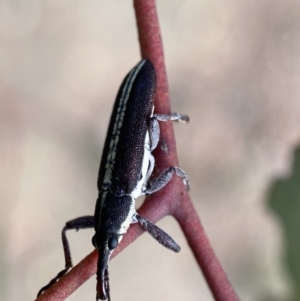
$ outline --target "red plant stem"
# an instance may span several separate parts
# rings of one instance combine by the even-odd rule
[[[179,183],[179,179],[177,177],[178,185],[174,185],[176,196],[181,194],[181,198],[174,197],[169,206],[170,212],[178,221],[185,235],[197,261],[201,268],[209,286],[216,300],[228,301],[239,300],[218,260],[211,246],[191,201],[187,193],[182,188],[183,185]],[[148,58],[154,63],[157,74],[157,80],[158,84],[156,96],[158,100],[155,104],[155,111],[166,114],[170,113],[170,106],[167,77],[164,61],[163,48],[155,2],[155,0],[135,0],[134,3],[139,34],[139,39],[143,58]],[[155,152],[156,164],[156,168],[162,169],[172,166],[178,162],[174,136],[173,127],[168,124],[161,124],[161,129],[164,125],[160,138],[160,142]],[[167,143],[168,152],[163,152],[160,146]],[[157,192],[156,197],[160,197]]]
[[[237,301],[238,299],[212,249],[207,238],[198,216],[182,183],[178,177],[174,177],[166,187],[146,200],[138,212],[143,216],[155,222],[167,215],[173,215],[178,221],[198,262],[202,269],[203,273],[216,300],[221,301]],[[134,5],[136,16],[142,57],[150,59],[155,66],[157,78],[157,87],[155,105],[155,112],[169,114],[170,112],[170,106],[167,80],[163,54],[163,49],[156,9],[155,0],[134,0]],[[95,250],[85,258],[36,300],[40,301],[53,300],[59,301],[65,299],[87,280],[95,274],[98,252]],[[178,164],[174,135],[171,122],[160,124],[161,130],[160,142],[154,154],[156,159],[156,164],[155,171],[158,172],[170,166],[177,166]],[[145,231],[137,224],[131,226],[121,243],[113,254],[111,260]]]
[[[155,3],[155,1],[143,0],[134,0],[134,5],[137,23],[138,33],[142,58],[148,58],[154,65],[156,71],[157,83],[155,103],[155,113],[170,114],[171,110],[170,105],[168,84],[164,60],[163,45],[160,31],[158,18]],[[156,163],[155,167],[157,173],[171,166],[178,166],[178,161],[173,128],[171,123],[160,123],[161,132],[159,144],[153,153],[156,159]]]
[[[231,285],[214,252],[207,237],[203,227],[192,203],[188,196],[183,198],[182,205],[175,210],[174,216],[179,223],[184,233],[190,247],[199,265],[215,299],[219,301],[238,301],[239,299]]]

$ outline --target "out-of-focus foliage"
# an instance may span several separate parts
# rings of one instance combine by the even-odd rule
[[[289,178],[276,181],[270,192],[269,198],[271,207],[279,217],[282,223],[285,234],[286,243],[285,258],[286,263],[295,286],[296,295],[293,300],[300,300],[300,148],[298,148],[295,153],[295,157],[292,174]]]

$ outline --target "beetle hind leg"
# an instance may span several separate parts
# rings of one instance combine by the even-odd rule
[[[185,123],[189,122],[189,117],[187,115],[183,115],[178,113],[173,113],[169,115],[161,114],[154,114],[153,117],[160,121],[170,121],[168,120],[175,121],[180,121]]]

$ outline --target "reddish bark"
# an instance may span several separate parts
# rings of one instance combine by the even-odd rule
[[[219,301],[235,301],[239,300],[225,274],[211,247],[207,237],[187,192],[182,182],[178,177],[174,176],[168,185],[161,190],[147,198],[139,211],[140,215],[154,222],[156,222],[167,215],[172,215],[179,223],[185,235],[197,261],[202,270],[208,284],[215,299]],[[157,87],[155,103],[155,113],[171,113],[170,105],[168,85],[164,60],[162,41],[156,9],[155,0],[134,0],[134,5],[136,16],[138,32],[142,58],[149,58],[155,67],[157,76]],[[55,284],[37,299],[38,301],[55,300],[59,301],[65,299],[87,280],[96,273],[97,251],[93,251]],[[160,123],[161,131],[160,142],[154,153],[156,163],[155,170],[155,174],[159,173],[166,168],[170,166],[178,166],[178,162],[172,122]],[[113,258],[136,239],[144,232],[138,224],[132,225],[122,241],[113,254],[111,258]]]

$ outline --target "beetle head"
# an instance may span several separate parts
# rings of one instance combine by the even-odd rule
[[[95,216],[95,229],[96,233],[93,237],[92,242],[95,248],[99,250],[99,253],[97,269],[97,300],[103,300],[110,299],[109,292],[108,267],[109,258],[114,250],[119,244],[130,225],[134,220],[136,212],[134,206],[134,201],[131,196],[115,196],[110,192],[104,191],[106,192],[101,192],[97,200]]]

